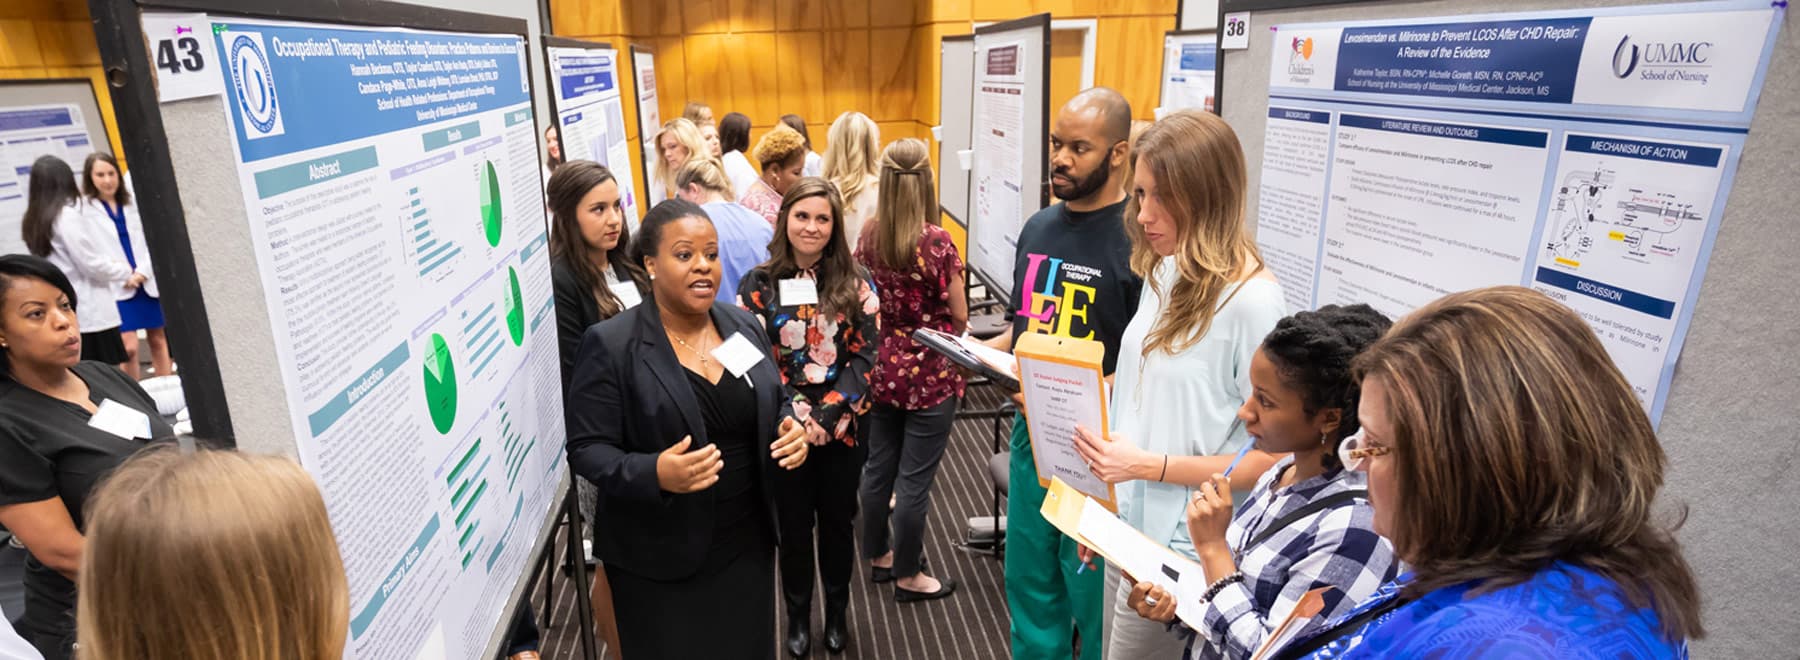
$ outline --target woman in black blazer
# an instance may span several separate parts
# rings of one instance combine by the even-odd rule
[[[607,167],[593,161],[579,160],[560,165],[549,179],[546,189],[553,223],[548,238],[559,345],[562,384],[566,393],[581,339],[588,328],[642,302],[649,295],[649,276],[628,256],[630,233],[623,216],[620,185]],[[603,571],[597,574],[591,592],[596,627],[609,648],[616,649],[619,644],[610,586]],[[539,636],[528,608],[522,608],[513,630],[513,640],[525,648]],[[592,483],[578,482],[578,499],[582,516],[593,523],[598,491]],[[588,542],[601,532],[590,525],[586,533]]]
[[[600,486],[596,547],[612,587],[621,638],[621,655],[636,660],[704,658],[772,658],[774,648],[773,577],[777,531],[773,485],[779,470],[798,468],[807,458],[806,427],[793,418],[763,328],[749,312],[728,305],[713,305],[721,275],[716,232],[702,208],[679,199],[661,202],[644,218],[632,255],[652,277],[652,299],[589,329],[580,345],[568,395],[568,457],[578,474]]]

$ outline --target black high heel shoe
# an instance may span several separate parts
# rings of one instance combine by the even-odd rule
[[[810,625],[809,616],[789,617],[787,632],[784,644],[784,648],[792,658],[805,658],[810,652]]]

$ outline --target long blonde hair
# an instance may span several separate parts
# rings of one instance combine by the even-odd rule
[[[1178,245],[1174,257],[1177,279],[1167,292],[1152,272],[1163,259],[1153,251],[1137,219],[1142,202],[1133,194],[1125,212],[1125,227],[1132,241],[1131,268],[1168,304],[1145,338],[1143,354],[1158,350],[1173,354],[1183,352],[1204,337],[1227,292],[1252,263],[1258,273],[1264,268],[1259,250],[1245,229],[1243,220],[1246,186],[1245,161],[1237,135],[1224,120],[1210,113],[1189,110],[1171,114],[1144,131],[1134,149],[1133,168],[1146,168],[1156,182],[1158,199],[1176,224]]]
[[[320,492],[300,465],[286,458],[207,450],[185,455],[166,445],[150,449],[126,462],[100,487],[88,504],[78,603],[79,653],[80,660],[336,660],[344,652],[349,604],[344,569]]]
[[[915,138],[904,138],[889,144],[882,156],[875,221],[873,254],[875,259],[889,270],[903,271],[913,267],[921,234],[926,223],[936,216],[937,202],[928,149],[923,141]]]
[[[1703,637],[1700,588],[1673,532],[1679,523],[1652,519],[1668,461],[1643,406],[1590,325],[1568,307],[1535,290],[1508,285],[1451,294],[1414,311],[1356,359],[1353,370],[1365,389],[1378,382],[1385,394],[1394,497],[1393,529],[1382,530],[1416,575],[1404,591],[1411,596],[1474,581],[1481,592],[1519,584],[1559,561],[1576,564],[1616,582],[1631,606],[1654,608],[1663,636],[1672,642]]]
[[[689,184],[698,184],[702,189],[724,196],[727,201],[734,201],[737,197],[734,189],[719,160],[714,158],[692,158],[676,173],[675,182],[677,191],[684,190]]]
[[[827,136],[827,148],[822,157],[821,175],[836,185],[845,204],[854,204],[857,196],[879,176],[879,155],[880,151],[879,129],[873,120],[860,112],[850,111],[840,115],[829,128]]]
[[[677,189],[675,183],[676,172],[668,165],[663,140],[664,135],[673,135],[678,143],[689,150],[689,159],[710,157],[710,151],[696,124],[686,118],[677,118],[665,123],[661,131],[657,134],[655,144],[657,157],[653,169],[653,179],[663,186],[666,197],[674,197]]]

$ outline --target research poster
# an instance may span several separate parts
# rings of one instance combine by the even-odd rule
[[[969,263],[999,287],[1010,287],[1018,237],[1029,214],[1038,210],[1023,208],[1022,195],[1027,184],[1035,191],[1037,185],[1026,183],[1024,171],[1027,136],[1025,132],[1025,47],[1023,42],[1010,42],[978,48],[973,122],[975,162],[973,174],[974,188]]]
[[[565,160],[591,160],[607,166],[617,180],[623,213],[634,231],[640,214],[629,152],[635,148],[635,140],[626,134],[619,78],[617,51],[610,48],[578,48],[548,47],[547,54],[561,142]]]
[[[1170,34],[1165,36],[1164,58],[1160,110],[1165,113],[1191,109],[1213,112],[1218,48],[1216,37],[1212,35],[1184,35]]]
[[[1659,418],[1711,248],[1753,116],[1782,13],[1765,2],[1716,3],[1276,27],[1258,216],[1258,242],[1296,309],[1364,301],[1396,317],[1449,292],[1496,285],[1531,286],[1575,309],[1590,323],[1655,420]]]
[[[28,204],[29,176],[34,160],[46,155],[56,156],[68,163],[78,179],[86,157],[95,150],[81,108],[72,104],[0,106],[0,254],[27,253],[21,234],[21,220]]]
[[[323,490],[351,588],[348,659],[474,658],[481,654],[525,568],[562,473],[563,424],[541,175],[523,38],[517,37],[214,18],[212,28],[220,53],[237,167],[300,458]]]
[[[640,133],[643,143],[643,159],[645,176],[650,179],[657,157],[655,142],[663,124],[659,111],[659,102],[657,94],[657,83],[654,62],[654,54],[650,51],[634,47],[632,51],[635,93],[637,98]]]

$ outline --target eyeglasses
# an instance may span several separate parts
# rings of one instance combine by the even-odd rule
[[[1364,431],[1360,430],[1343,440],[1338,449],[1338,455],[1345,468],[1353,471],[1364,467],[1366,459],[1377,456],[1383,456],[1391,453],[1392,448],[1387,446],[1370,445],[1364,437]]]

